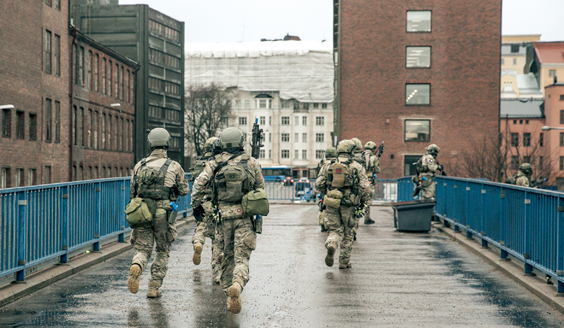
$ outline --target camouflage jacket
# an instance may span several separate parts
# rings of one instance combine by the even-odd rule
[[[529,187],[530,185],[529,179],[525,173],[521,171],[520,170],[517,174],[517,178],[516,183],[517,186]]]
[[[373,175],[376,173],[380,173],[380,165],[378,157],[374,155],[374,153],[370,150],[366,150],[364,153],[364,165],[368,179],[372,182],[374,179]]]
[[[203,204],[206,191],[206,186],[211,183],[212,183],[216,173],[215,170],[218,165],[215,161],[208,161],[204,169],[196,179],[193,186],[191,205],[193,209]],[[247,163],[247,172],[251,177],[253,189],[264,188],[265,184],[260,164],[256,159],[250,157]],[[224,161],[227,161],[228,164],[238,164],[241,160],[241,155],[230,160],[228,159],[234,155],[228,152],[224,152],[218,156]]]
[[[164,187],[170,188],[174,190],[177,196],[186,196],[189,192],[189,185],[184,171],[179,163],[173,160],[166,173],[165,178]],[[163,166],[167,159],[167,151],[163,149],[154,149],[146,160],[146,166],[159,168]],[[130,184],[130,199],[136,198],[136,191],[138,188],[135,177],[138,173],[141,167],[141,161],[135,165]],[[167,200],[157,201],[157,207],[162,207],[169,208],[169,203]]]
[[[366,175],[365,170],[359,163],[353,160],[350,160],[348,156],[339,156],[336,160],[336,162],[343,162],[350,161],[349,168],[353,171],[357,171],[358,183],[358,196],[360,196],[362,202],[368,202],[371,196],[370,191],[370,185]],[[319,175],[316,180],[316,188],[324,195],[327,191],[327,181],[328,171],[331,165],[331,162],[328,163],[322,167]]]
[[[356,162],[360,164],[364,167],[365,165],[365,160],[362,151],[355,151],[353,154],[353,158]]]
[[[435,158],[430,154],[426,154],[422,156],[421,160],[421,164],[422,166],[427,168],[427,172],[424,172],[420,174],[422,176],[427,178],[431,178],[435,176],[435,171],[438,170],[438,165]]]

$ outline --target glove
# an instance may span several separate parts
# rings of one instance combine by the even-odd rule
[[[438,170],[443,171],[444,170],[444,166],[439,164],[438,166]]]
[[[197,222],[202,222],[204,221],[204,217],[205,211],[201,205],[193,209],[193,213],[194,217]]]

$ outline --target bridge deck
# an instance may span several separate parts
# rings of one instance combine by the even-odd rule
[[[393,227],[391,208],[373,207],[376,224],[369,226],[361,225],[353,250],[352,269],[340,271],[337,266],[329,268],[324,265],[324,235],[318,231],[316,206],[273,205],[251,259],[251,279],[243,294],[243,308],[240,315],[227,313],[223,294],[219,286],[213,284],[209,260],[211,252],[209,242],[205,246],[202,264],[196,268],[191,262],[191,238],[194,225],[182,228],[172,250],[168,275],[162,288],[163,298],[155,300],[145,299],[148,271],[142,276],[140,292],[136,295],[128,293],[126,284],[131,251],[64,280],[0,309],[0,325],[109,327],[113,326],[150,327],[439,327],[562,327],[564,317],[482,261],[436,231],[428,233],[399,233]]]

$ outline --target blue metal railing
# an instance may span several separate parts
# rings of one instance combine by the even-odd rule
[[[108,238],[117,236],[119,242],[123,242],[126,233],[130,231],[126,221],[124,211],[129,199],[130,178],[114,178],[6,189],[0,190],[0,278],[15,273],[15,280],[24,281],[26,270],[57,257],[60,263],[68,263],[69,252],[91,246],[94,251],[98,251],[102,242]],[[178,198],[179,213],[186,212],[190,207],[190,195]],[[191,174],[187,174],[188,180]]]
[[[500,257],[505,260],[510,255],[524,262],[524,273],[531,274],[534,268],[541,271],[558,281],[557,289],[559,293],[564,293],[564,193],[491,182],[481,180],[444,177],[437,177],[435,215],[443,220],[444,225],[451,225],[455,231],[465,230],[468,238],[476,237],[481,240],[482,246],[494,246],[500,249]],[[400,187],[400,199],[409,200],[405,193],[414,188],[407,185],[408,178],[401,178],[397,184],[405,184],[404,190]]]

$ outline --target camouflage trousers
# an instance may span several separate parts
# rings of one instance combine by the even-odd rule
[[[326,225],[326,210],[324,210],[319,213],[318,224],[322,226],[325,225]]]
[[[203,222],[199,222],[194,233],[192,240],[193,244],[197,242],[204,246],[206,237],[212,240],[212,257],[211,262],[212,268],[214,272],[214,276],[220,272],[221,268],[221,263],[219,260],[223,250],[223,232],[221,231],[221,227],[216,227],[215,223],[212,223],[208,217],[207,220]]]
[[[353,236],[353,232],[357,224],[357,220],[354,216],[355,206],[350,207],[341,205],[339,209],[328,207],[326,208],[328,236],[325,243],[326,248],[331,244],[340,249],[339,261],[343,263],[348,263],[350,259],[352,251]]]
[[[138,264],[141,268],[141,272],[144,271],[151,256],[154,244],[156,243],[156,256],[151,267],[151,280],[160,284],[161,286],[167,271],[171,243],[176,239],[177,235],[176,224],[169,224],[166,211],[161,208],[157,208],[151,226],[138,228],[134,229],[130,241],[136,251],[133,257],[132,264]]]
[[[256,234],[253,230],[251,221],[249,217],[240,219],[224,219],[222,224],[223,238],[224,245],[223,250],[224,256],[222,262],[221,286],[225,292],[233,283],[238,282],[243,289],[250,278],[249,273],[249,262],[252,251],[256,249]]]
[[[427,177],[428,180],[423,183],[422,184],[420,195],[421,195],[421,199],[427,199],[434,198],[435,196],[435,183],[433,178],[429,177]]]
[[[364,215],[365,220],[367,219],[371,219],[370,214],[371,205],[372,205],[375,193],[375,185],[372,183],[371,182],[369,189],[370,187],[370,200],[366,203],[369,205],[365,210],[365,217]]]

